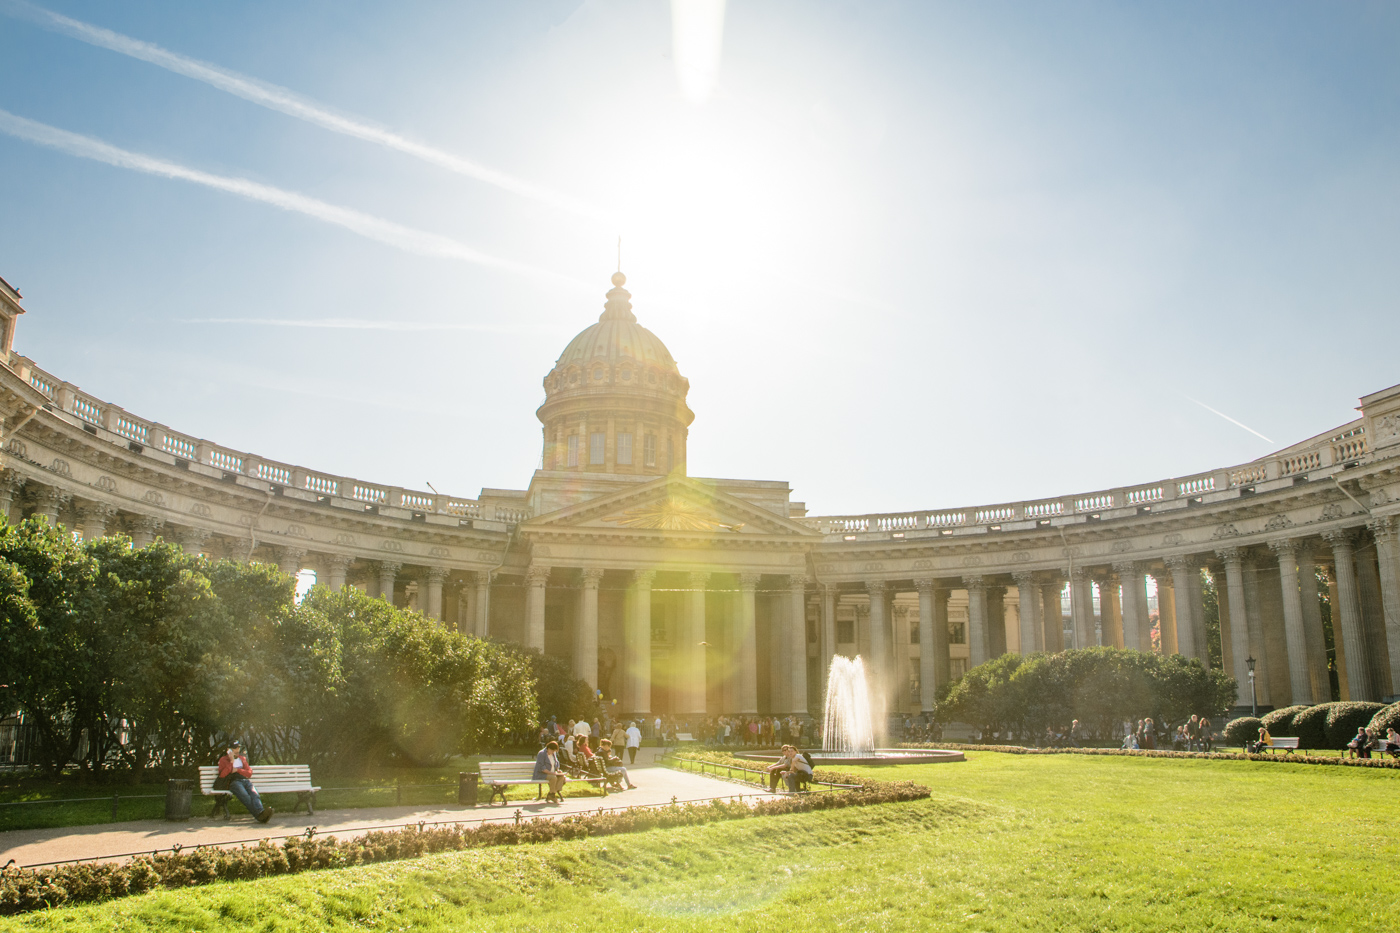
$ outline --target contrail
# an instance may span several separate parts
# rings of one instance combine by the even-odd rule
[[[40,123],[0,110],[0,132],[76,156],[157,176],[188,181],[302,214],[348,229],[367,238],[414,254],[455,259],[526,275],[551,279],[586,288],[585,284],[573,278],[515,261],[489,255],[447,237],[422,231],[306,196],[241,178],[215,175],[116,147],[101,141]]]
[[[147,62],[204,83],[254,103],[335,132],[381,145],[555,208],[593,219],[615,223],[605,212],[572,197],[529,182],[424,143],[420,143],[357,118],[338,114],[289,90],[171,52],[155,45],[59,14],[21,0],[0,0],[0,12],[96,46]]]
[[[466,331],[484,333],[517,335],[524,334],[553,336],[567,334],[565,330],[524,329],[490,325],[400,321],[368,319],[330,318],[308,319],[231,318],[200,318],[196,319],[179,319],[177,323],[192,324],[239,325],[281,327],[304,329],[331,329],[406,332],[413,333]]]
[[[1192,397],[1182,394],[1182,396],[1227,421],[1257,436],[1271,444],[1276,443],[1266,436],[1218,410]]]

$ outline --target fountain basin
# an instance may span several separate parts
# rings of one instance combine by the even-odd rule
[[[814,751],[810,753],[815,767],[823,767],[859,765],[868,766],[910,764],[922,764],[964,761],[965,757],[961,751],[936,749],[875,749],[872,754]],[[779,755],[754,752],[736,752],[735,757],[748,760],[772,762],[778,760]]]

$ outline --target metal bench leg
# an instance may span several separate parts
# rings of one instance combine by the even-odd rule
[[[503,805],[507,802],[506,797],[506,789],[505,785],[491,785],[491,795],[488,801],[488,805],[493,804],[497,795],[499,795]]]

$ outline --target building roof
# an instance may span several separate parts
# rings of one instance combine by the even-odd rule
[[[632,311],[629,293],[622,286],[627,279],[620,271],[612,277],[614,288],[608,292],[604,311],[597,322],[574,337],[557,360],[555,370],[573,364],[584,366],[596,361],[614,363],[630,360],[652,365],[670,372],[679,373],[676,363],[662,341],[648,329],[640,325]]]

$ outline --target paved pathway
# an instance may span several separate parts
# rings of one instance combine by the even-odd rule
[[[630,769],[639,788],[606,796],[566,797],[562,804],[512,800],[507,804],[421,808],[402,806],[318,811],[316,815],[279,813],[266,825],[257,823],[245,812],[228,821],[197,816],[182,822],[146,820],[75,827],[0,832],[0,865],[13,859],[20,866],[30,866],[76,859],[114,861],[160,849],[215,844],[255,843],[259,839],[298,835],[314,825],[318,834],[349,838],[377,829],[420,822],[509,822],[520,809],[522,818],[563,815],[632,806],[645,806],[740,796],[757,800],[773,796],[753,787],[659,766],[639,765]],[[209,804],[197,795],[194,801],[195,812],[207,812]],[[234,801],[231,808],[236,812],[242,808]]]

